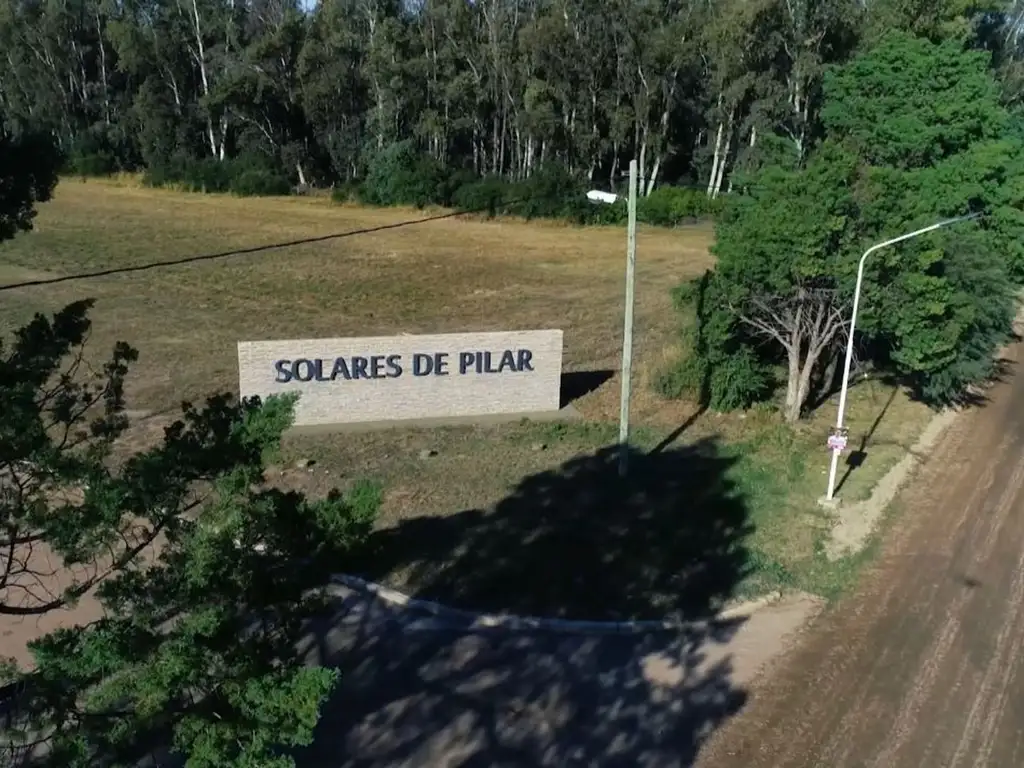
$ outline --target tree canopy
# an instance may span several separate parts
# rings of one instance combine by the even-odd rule
[[[518,179],[553,161],[577,175],[616,187],[630,158],[638,158],[647,193],[662,181],[698,184],[714,195],[729,190],[733,173],[784,157],[801,161],[821,135],[820,111],[824,72],[848,59],[885,30],[900,29],[961,44],[983,37],[1014,60],[1014,9],[962,0],[765,0],[674,0],[420,0],[322,0],[317,3],[215,0],[47,3],[12,0],[0,8],[0,104],[13,122],[51,132],[79,173],[148,167],[154,180],[187,173],[212,183],[216,166],[236,160],[235,174],[248,174],[248,183],[333,183],[364,177],[373,155],[403,140],[445,167]]]
[[[41,614],[81,600],[97,600],[101,609],[94,621],[53,631],[30,645],[35,665],[19,675],[27,741],[45,739],[45,759],[55,767],[130,764],[158,748],[172,747],[196,767],[290,765],[285,749],[310,742],[321,704],[334,686],[336,671],[304,666],[297,647],[307,620],[323,608],[321,589],[351,546],[369,533],[379,500],[375,487],[357,483],[346,496],[335,491],[318,502],[269,486],[263,471],[291,420],[291,399],[234,403],[226,396],[212,397],[201,409],[185,404],[181,418],[167,428],[159,444],[126,457],[117,453],[118,440],[129,426],[124,413],[124,380],[136,352],[122,343],[94,375],[83,362],[89,302],[78,302],[49,318],[39,315],[0,350],[0,516],[4,529],[0,558],[0,615]],[[68,582],[50,579],[54,559]]]
[[[1021,118],[1004,108],[990,55],[949,40],[936,42],[905,32],[893,32],[824,77],[821,116],[824,141],[812,150],[804,166],[767,166],[743,178],[717,223],[716,265],[711,283],[718,297],[702,322],[715,333],[701,342],[718,350],[717,366],[732,366],[742,358],[745,370],[759,371],[743,392],[730,385],[727,398],[713,387],[708,397],[717,406],[741,406],[764,393],[766,372],[779,362],[786,367],[786,418],[796,420],[817,387],[829,389],[847,326],[858,258],[870,245],[939,221],[973,212],[986,212],[980,223],[966,223],[875,253],[868,259],[859,323],[862,359],[904,377],[922,398],[935,403],[958,399],[992,372],[994,351],[1010,334],[1016,286],[1024,276],[1021,245],[1024,234],[1024,145],[1016,128]],[[697,367],[692,364],[684,384],[695,389]]]

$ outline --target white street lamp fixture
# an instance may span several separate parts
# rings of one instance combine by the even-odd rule
[[[592,203],[609,204],[614,204],[618,199],[618,195],[612,193],[599,190],[591,190],[587,192],[587,199]]]

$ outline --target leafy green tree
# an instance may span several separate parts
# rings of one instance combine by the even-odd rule
[[[864,311],[858,322],[866,336],[881,341],[895,367],[927,400],[942,401],[961,396],[969,385],[992,373],[992,353],[1011,331],[1014,285],[1024,279],[1024,148],[1018,119],[1004,109],[989,54],[964,49],[956,40],[935,43],[903,33],[892,33],[826,80],[826,106],[822,116],[830,136],[858,154],[866,164],[861,185],[861,226],[865,242],[885,239],[947,217],[983,211],[987,214],[978,225],[963,225],[874,254],[866,268]]]
[[[848,317],[848,294],[843,283],[850,242],[856,231],[857,203],[850,191],[857,178],[857,158],[829,144],[816,154],[804,170],[768,169],[759,175],[750,193],[738,199],[726,212],[718,226],[714,251],[719,260],[715,272],[721,296],[715,305],[732,319],[726,331],[766,343],[782,350],[786,369],[785,419],[797,421],[810,394],[813,374],[828,360],[845,331]]]
[[[867,263],[859,328],[876,364],[903,376],[920,396],[934,403],[956,399],[992,372],[992,354],[1012,329],[1014,282],[1024,278],[1024,148],[1010,114],[1001,106],[999,91],[986,54],[971,51],[954,42],[935,43],[906,33],[894,33],[825,78],[822,118],[828,139],[800,170],[766,167],[742,182],[741,194],[732,196],[717,224],[716,267],[709,284],[714,297],[705,310],[699,355],[710,385],[709,401],[742,405],[764,388],[755,376],[744,375],[716,384],[715,368],[752,371],[752,354],[764,365],[782,364],[785,371],[784,415],[790,422],[800,417],[817,380],[825,386],[845,332],[857,261],[867,246],[947,218],[973,211],[987,211],[980,224],[966,224],[874,253]]]
[[[369,532],[380,497],[374,487],[360,484],[346,497],[335,491],[319,502],[269,487],[263,471],[291,420],[291,399],[233,403],[228,396],[213,397],[201,409],[188,405],[158,444],[125,458],[117,442],[129,425],[124,413],[124,381],[136,351],[120,343],[102,369],[90,374],[82,348],[89,332],[88,302],[77,302],[49,318],[39,315],[0,349],[0,514],[5,532],[0,560],[0,614],[40,614],[83,600],[99,601],[96,621],[62,628],[30,644],[35,666],[18,674],[27,711],[26,737],[46,739],[46,759],[53,766],[125,765],[168,745],[188,759],[189,766],[287,766],[286,747],[309,743],[322,703],[335,684],[335,671],[304,666],[296,648],[306,621],[324,606],[321,589],[347,549]],[[55,558],[64,578],[53,581],[45,571]]]

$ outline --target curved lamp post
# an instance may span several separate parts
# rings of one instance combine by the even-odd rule
[[[872,246],[862,255],[859,262],[845,358],[843,376],[836,425],[837,430],[842,430],[844,420],[853,348],[854,332],[860,297],[865,264],[867,257],[878,250],[927,233],[959,222],[977,218],[983,214],[976,213],[940,221],[934,224],[879,243]],[[827,490],[825,501],[830,503],[834,500],[836,477],[839,457],[843,449],[835,446],[832,451]]]

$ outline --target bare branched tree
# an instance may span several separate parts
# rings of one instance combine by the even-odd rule
[[[848,304],[839,298],[835,287],[805,286],[799,287],[790,295],[755,294],[735,310],[739,319],[757,335],[769,342],[781,345],[788,358],[788,378],[784,413],[786,421],[794,422],[799,419],[810,392],[813,373],[819,365],[825,364],[844,339],[849,323]]]

